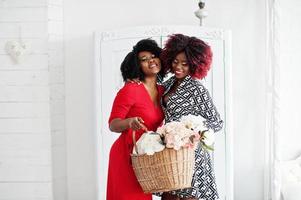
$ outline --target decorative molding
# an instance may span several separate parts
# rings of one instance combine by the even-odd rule
[[[162,31],[162,28],[160,27],[150,27],[149,29],[144,32],[145,37],[146,36],[149,36],[160,35]]]
[[[175,32],[175,30],[171,28],[170,28],[167,26],[163,27],[162,26],[161,31],[162,35],[169,35]]]
[[[144,36],[145,38],[159,36],[167,36],[172,34],[181,32],[181,33],[189,35],[195,35],[199,37],[203,37],[209,39],[225,40],[224,39],[224,30],[218,29],[200,27],[192,26],[170,26],[166,25],[168,26],[146,26],[136,27],[118,30],[109,31],[101,32],[99,37],[101,41],[107,41],[117,39],[123,39],[131,37],[136,38],[134,37],[139,37]]]
[[[220,30],[213,30],[209,31],[202,32],[204,33],[204,37],[212,39],[219,39],[224,40],[224,32]]]
[[[106,31],[108,32],[102,32],[101,35],[101,39],[102,41],[111,40],[116,38],[116,36],[115,32],[111,31]]]

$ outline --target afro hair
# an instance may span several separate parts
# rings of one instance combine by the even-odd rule
[[[203,41],[195,37],[192,37],[181,34],[174,34],[170,36],[166,42],[160,57],[163,64],[163,70],[165,74],[171,71],[172,63],[175,58],[179,53],[184,52],[186,56],[191,76],[198,79],[203,79],[207,74],[210,68],[212,61],[212,54],[211,47]]]

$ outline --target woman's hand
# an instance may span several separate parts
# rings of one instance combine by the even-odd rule
[[[141,129],[145,131],[147,131],[147,127],[144,124],[144,122],[142,118],[140,117],[131,117],[133,118],[129,118],[123,119],[117,118],[112,120],[109,127],[112,132],[116,132],[119,133],[127,129],[137,130]]]
[[[134,118],[130,118],[126,119],[128,120],[128,127],[132,129],[133,130],[137,130],[141,129],[145,131],[147,131],[147,127],[144,124],[144,122],[142,118],[140,117],[132,117]]]

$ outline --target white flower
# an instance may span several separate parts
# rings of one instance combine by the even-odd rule
[[[161,127],[157,129],[157,133],[159,133],[163,138],[164,136],[164,144],[165,142],[167,148],[172,148],[176,150],[178,150],[182,147],[193,148],[195,148],[198,141],[195,136],[199,134],[186,126],[188,125],[182,122],[173,121],[168,123]]]
[[[164,150],[165,146],[162,143],[162,141],[159,134],[151,132],[146,132],[140,137],[136,144],[137,146],[137,150],[139,155],[145,154],[149,155],[153,155],[155,152],[159,152],[163,150]],[[134,149],[133,150],[135,153]]]
[[[197,132],[201,131],[201,132],[208,129],[205,125],[205,123],[206,119],[205,119],[201,116],[197,116],[193,115],[189,114],[191,115],[183,116],[180,121],[187,127],[185,128],[192,129]]]

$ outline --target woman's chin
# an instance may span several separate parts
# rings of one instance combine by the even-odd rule
[[[157,75],[160,71],[160,69],[156,70],[154,70],[151,72],[155,75]]]
[[[176,74],[175,75],[176,79],[184,79],[185,77],[185,75],[180,74],[182,75]]]

